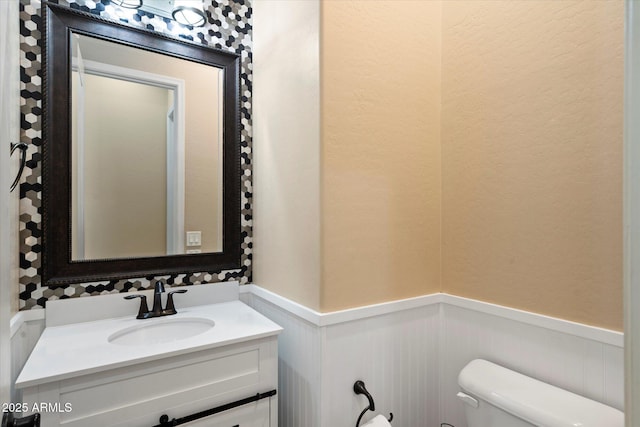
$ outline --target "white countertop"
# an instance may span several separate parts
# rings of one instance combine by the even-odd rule
[[[23,388],[145,362],[270,336],[280,334],[282,328],[240,301],[232,301],[213,304],[178,308],[179,314],[150,319],[136,319],[137,305],[130,316],[57,326],[47,327],[43,333],[26,363],[16,382],[16,388]],[[192,337],[157,344],[139,345],[120,345],[108,342],[108,337],[120,330],[131,327],[165,321],[172,318],[201,318],[215,321],[215,326],[207,331]]]

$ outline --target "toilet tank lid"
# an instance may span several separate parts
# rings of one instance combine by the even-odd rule
[[[521,374],[482,359],[477,359],[472,361],[463,368],[458,377],[458,383],[463,390],[515,416],[533,424],[548,427],[624,427],[624,414],[619,410]]]

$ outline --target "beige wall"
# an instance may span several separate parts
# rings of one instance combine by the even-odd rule
[[[19,291],[18,281],[19,261],[19,240],[18,236],[19,224],[19,212],[18,205],[20,185],[10,194],[9,188],[17,173],[19,166],[20,149],[10,157],[8,147],[10,142],[20,142],[19,92],[19,50],[18,5],[12,2],[0,4],[0,25],[4,29],[0,40],[0,57],[3,61],[0,65],[0,121],[0,145],[3,151],[0,155],[0,232],[0,348],[0,371],[5,372],[9,359],[6,354],[9,341],[9,320],[11,315],[18,311]],[[0,400],[7,403],[9,396],[4,394],[7,390],[9,378],[5,374],[0,381]]]
[[[89,37],[81,37],[80,42],[83,58],[89,60],[185,80],[185,231],[202,231],[202,247],[185,247],[185,249],[200,249],[204,252],[216,252],[220,250],[218,230],[222,220],[219,216],[219,194],[221,160],[219,156],[218,136],[219,132],[219,80],[222,75],[217,68],[112,43]]]
[[[84,181],[85,254],[80,259],[96,259],[143,256],[158,256],[166,254],[166,172],[166,122],[168,89],[86,74],[84,78],[86,98],[85,108]],[[131,116],[129,107],[139,112]]]
[[[320,46],[313,45],[295,25],[287,42],[254,32],[255,66],[255,282],[287,297],[324,312],[441,291],[612,329],[622,329],[622,237],[621,212],[622,143],[623,3],[619,1],[344,1],[321,2]],[[315,68],[296,68],[286,61],[300,61],[303,40],[311,46],[305,51],[321,56],[321,97],[298,83],[317,76]],[[256,30],[272,8],[312,3],[257,0]],[[272,23],[272,35],[286,34],[288,15]],[[321,130],[316,132],[314,116],[316,102],[321,106]],[[308,27],[315,29],[314,11],[309,7]],[[292,56],[284,50],[284,42],[297,45]],[[321,238],[321,258],[317,258],[315,238]],[[316,195],[321,194],[321,215],[317,217]],[[321,151],[321,164],[316,170],[317,146]],[[317,235],[316,221],[321,222],[321,232]]]
[[[253,281],[273,291],[316,310],[320,309],[320,94],[319,88],[320,78],[319,60],[320,2],[316,0],[298,0],[278,1],[256,0],[254,4],[253,38],[254,42],[253,141],[254,236]]]
[[[222,222],[220,205],[224,202],[218,197],[222,194],[219,187],[222,185],[221,174],[222,159],[219,157],[222,140],[217,138],[219,131],[218,120],[220,112],[218,102],[221,95],[218,91],[223,73],[212,71],[203,66],[198,66],[199,73],[189,73],[193,76],[199,76],[196,84],[187,95],[186,110],[187,117],[195,116],[192,122],[186,124],[185,163],[185,231],[201,231],[201,252],[222,252],[221,222]],[[202,92],[198,95],[198,87],[206,89],[206,93]],[[192,249],[185,246],[185,250]]]
[[[431,293],[440,291],[440,201],[441,197],[440,146],[440,26],[441,2],[391,1],[344,1],[322,2],[322,49],[322,239],[323,273],[321,310],[328,311]]]
[[[481,1],[445,1],[443,11],[443,118],[442,123],[443,195],[443,288],[445,292],[613,329],[622,330],[622,151],[623,1]]]

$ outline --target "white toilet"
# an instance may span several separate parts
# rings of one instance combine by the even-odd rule
[[[464,404],[468,427],[529,427],[533,426],[556,427],[624,427],[624,413],[616,409],[521,374],[484,360],[475,359],[463,368],[458,377],[458,383],[463,391],[457,394]]]

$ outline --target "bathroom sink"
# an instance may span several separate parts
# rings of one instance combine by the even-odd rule
[[[212,350],[274,336],[283,329],[239,300],[232,300],[215,303],[181,307],[178,314],[148,319],[136,319],[133,312],[126,315],[66,324],[53,324],[45,328],[16,382],[19,388],[31,387],[111,370],[143,365],[148,362],[169,359],[199,352]],[[64,307],[74,306],[74,301],[62,300],[57,302]],[[113,295],[119,306],[123,305],[121,295]],[[89,310],[93,303],[83,303],[83,310]],[[52,354],[59,356],[56,363],[50,363]],[[52,322],[63,317],[60,313],[58,318],[51,316]]]
[[[132,346],[158,344],[177,341],[193,337],[206,332],[213,328],[215,324],[213,320],[202,318],[195,318],[184,317],[180,318],[142,320],[141,324],[125,328],[115,332],[108,337],[108,342],[112,344]]]

